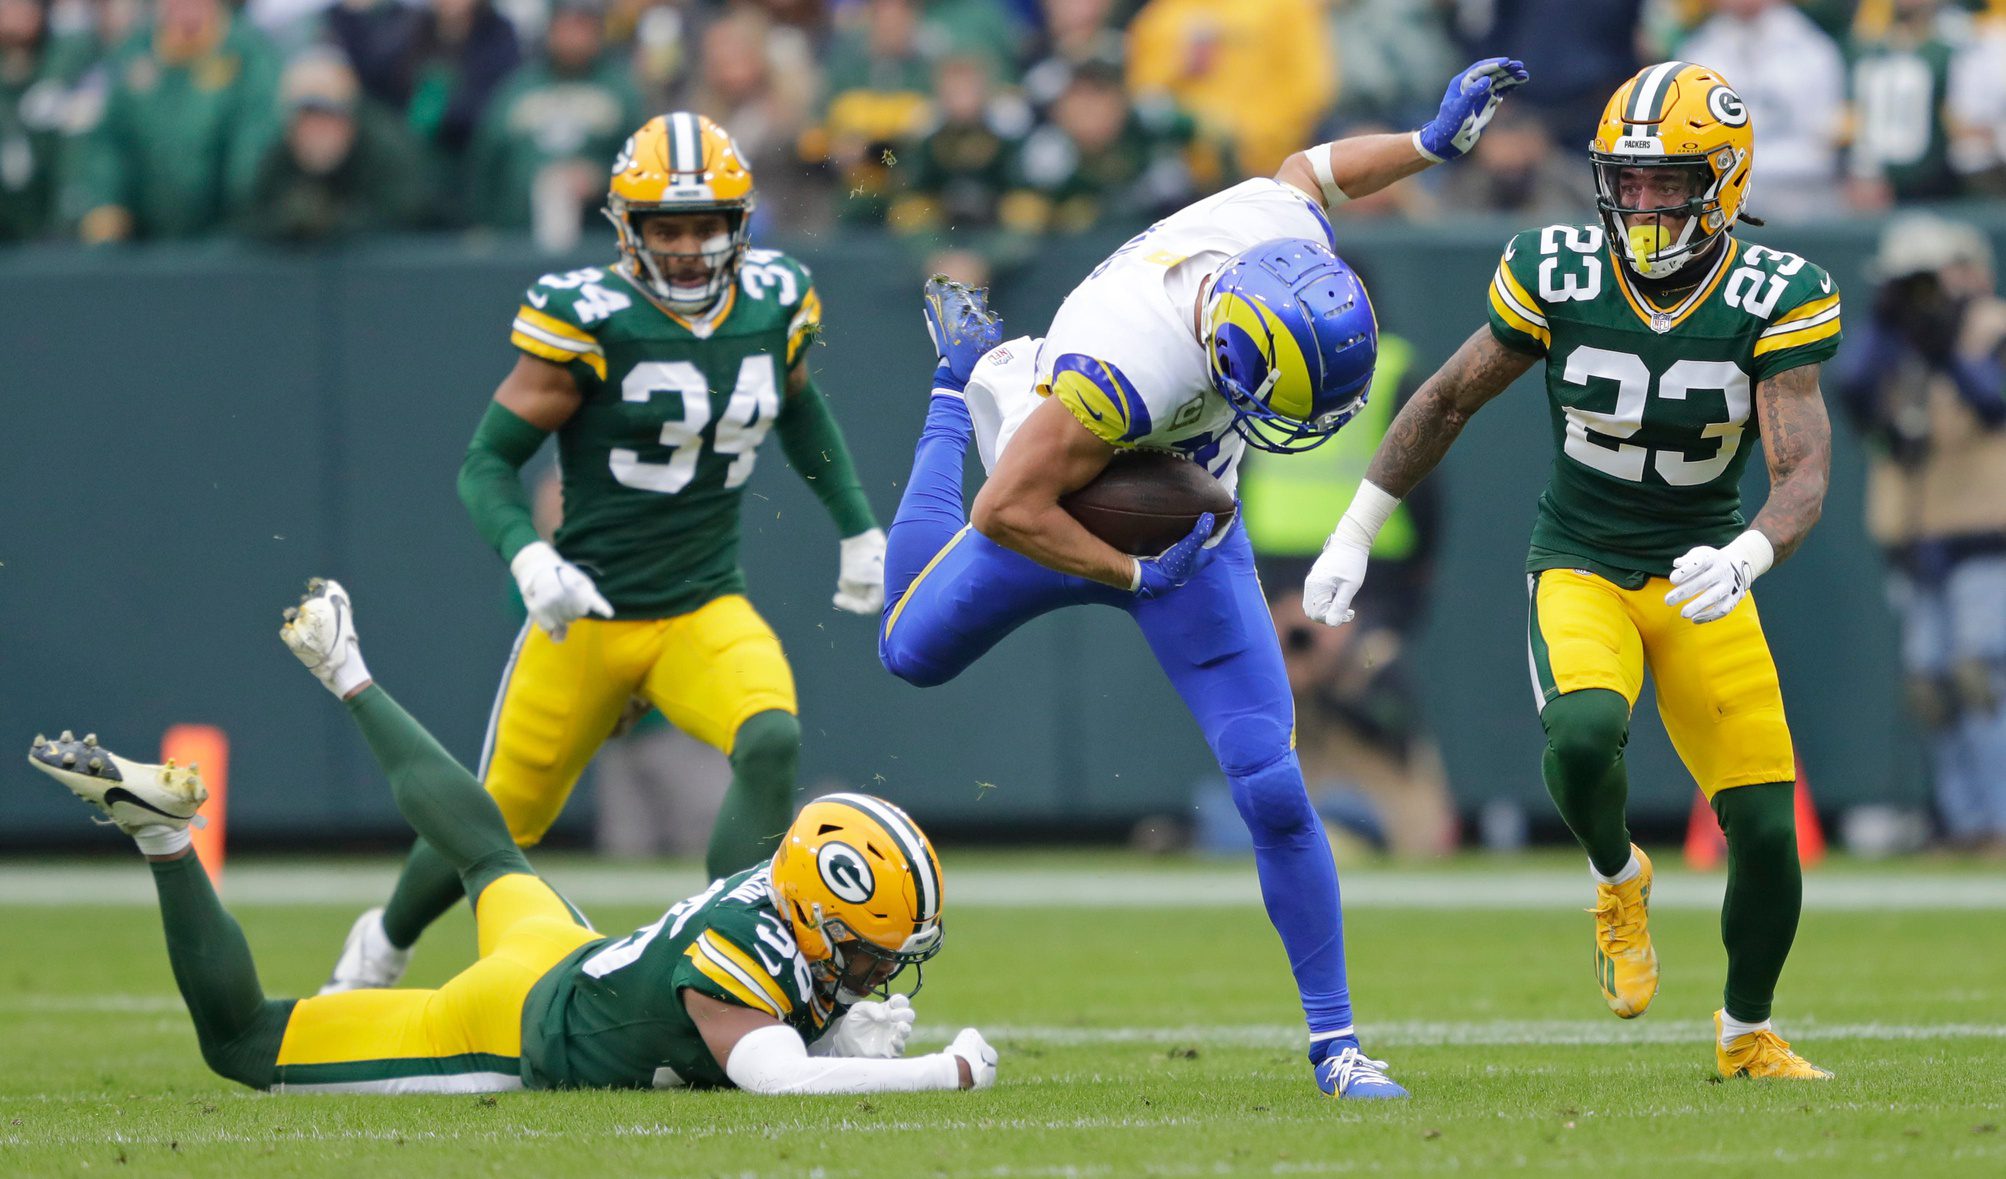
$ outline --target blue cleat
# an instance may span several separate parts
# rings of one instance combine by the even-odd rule
[[[926,282],[923,293],[925,322],[939,359],[934,386],[959,391],[963,389],[976,363],[1002,340],[1003,321],[986,306],[986,290],[973,288],[936,274]]]
[[[1327,1095],[1341,1099],[1360,1100],[1408,1098],[1409,1092],[1385,1074],[1388,1062],[1367,1058],[1356,1045],[1347,1043],[1317,1065],[1315,1073],[1319,1089]]]

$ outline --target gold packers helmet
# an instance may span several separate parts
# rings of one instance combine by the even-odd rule
[[[1672,60],[1647,67],[1621,86],[1606,105],[1589,151],[1597,184],[1597,208],[1612,242],[1634,272],[1647,279],[1663,279],[1704,254],[1741,219],[1750,184],[1754,136],[1749,113],[1742,99],[1715,70],[1691,63]]]
[[[802,954],[821,974],[835,978],[843,1002],[852,1002],[883,990],[908,964],[915,968],[938,952],[943,942],[941,871],[930,841],[903,811],[882,799],[860,793],[836,793],[815,798],[796,816],[773,859],[771,873],[780,908],[793,929]]]
[[[616,227],[620,249],[636,277],[673,311],[692,314],[707,309],[731,286],[749,241],[749,221],[755,205],[754,177],[729,134],[709,117],[680,110],[655,117],[630,136],[613,164],[606,214]],[[647,250],[640,225],[651,214],[718,213],[725,221],[727,232],[705,240],[699,253],[707,271],[701,282],[673,282],[668,260],[677,256]]]

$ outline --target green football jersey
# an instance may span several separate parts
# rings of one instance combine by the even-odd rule
[[[664,310],[618,269],[591,268],[544,276],[529,289],[514,321],[510,341],[524,352],[566,366],[584,397],[578,412],[557,432],[565,513],[554,544],[564,558],[586,569],[619,618],[659,618],[688,612],[723,594],[743,592],[746,583],[738,564],[739,504],[760,444],[784,408],[786,375],[820,326],[820,302],[804,265],[776,251],[750,250],[722,307],[707,318],[688,319]]]
[[[833,980],[820,985],[776,905],[768,866],[762,865],[712,883],[706,890],[675,905],[656,922],[625,937],[587,943],[561,961],[535,984],[524,1007],[521,1070],[529,1088],[722,1086],[730,1083],[684,1008],[681,991],[688,989],[776,1016],[813,1043],[837,1014]]]
[[[1598,226],[1557,225],[1519,233],[1507,245],[1489,292],[1489,324],[1495,339],[1511,349],[1543,357],[1556,453],[1549,483],[1539,502],[1526,571],[1579,566],[1626,584],[1668,574],[1674,560],[1696,545],[1721,545],[1745,528],[1738,482],[1756,444],[1752,391],[1769,376],[1831,357],[1840,339],[1840,297],[1828,274],[1799,256],[1731,239],[1699,284],[1672,306],[1656,306],[1639,290]]]

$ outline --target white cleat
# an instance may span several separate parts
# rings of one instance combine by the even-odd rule
[[[297,607],[286,608],[279,636],[307,669],[333,693],[344,698],[370,678],[362,659],[349,594],[338,582],[316,578],[310,579]]]
[[[410,949],[398,949],[389,940],[382,926],[383,908],[374,908],[362,914],[352,926],[330,978],[318,991],[319,996],[356,990],[389,988],[397,985],[407,969],[411,953]]]
[[[65,785],[72,793],[101,812],[111,824],[132,835],[145,828],[186,829],[192,823],[201,825],[196,813],[207,797],[196,764],[178,768],[172,760],[163,765],[139,763],[118,756],[99,745],[95,733],[77,741],[72,731],[65,729],[55,741],[38,735],[29,753],[29,763]]]

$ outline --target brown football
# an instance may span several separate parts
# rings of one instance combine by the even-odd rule
[[[1235,510],[1234,498],[1219,481],[1194,462],[1166,451],[1130,451],[1120,453],[1094,481],[1062,498],[1060,504],[1090,532],[1122,552],[1135,556],[1157,555],[1188,534],[1205,511],[1215,514],[1215,532],[1230,522]]]

